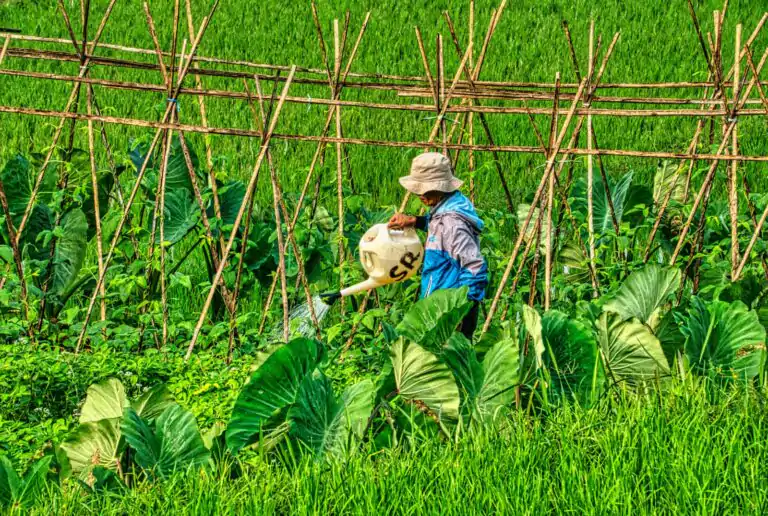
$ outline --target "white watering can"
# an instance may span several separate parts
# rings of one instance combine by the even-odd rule
[[[403,230],[396,230],[388,228],[387,224],[379,224],[372,227],[364,234],[359,243],[359,252],[362,265],[369,277],[369,279],[336,292],[322,295],[325,302],[331,304],[340,298],[408,279],[417,273],[422,263],[424,252],[423,246],[414,228],[407,228]]]

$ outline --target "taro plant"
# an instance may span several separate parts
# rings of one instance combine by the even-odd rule
[[[369,379],[348,387],[339,397],[335,394],[330,381],[318,367],[324,356],[324,347],[318,342],[310,339],[298,338],[278,348],[263,362],[243,388],[235,404],[225,435],[227,447],[235,454],[244,448],[256,444],[264,449],[271,449],[278,444],[285,442],[298,444],[300,449],[318,458],[329,456],[341,457],[352,451],[362,439],[364,430],[373,407],[375,388]]]
[[[46,456],[34,462],[24,475],[17,473],[9,459],[5,456],[0,456],[0,509],[7,510],[9,514],[21,514],[23,510],[28,510],[42,494],[48,482],[47,477],[53,456]]]
[[[72,475],[95,490],[114,481],[113,474],[125,481],[129,474],[143,473],[150,478],[168,478],[174,471],[207,465],[210,460],[210,452],[204,444],[193,415],[176,404],[165,387],[161,385],[151,389],[135,400],[129,400],[121,381],[114,379],[109,379],[89,387],[79,420],[79,426],[60,444],[57,456],[63,464],[62,471],[65,477]]]

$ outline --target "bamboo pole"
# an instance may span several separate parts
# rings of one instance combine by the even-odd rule
[[[148,164],[156,146],[162,134],[162,127],[156,131],[148,150],[146,158],[139,171],[135,182],[120,219],[114,232],[110,248],[104,261],[105,270],[103,274],[99,274],[94,291],[90,298],[89,303],[75,349],[75,353],[78,353],[82,345],[101,284],[105,281],[106,272],[113,256],[123,228],[139,189]],[[189,54],[188,60],[179,73],[178,85],[173,93],[174,100],[178,97],[180,87],[188,71],[192,60],[197,50],[199,43],[206,31],[210,21],[218,6],[220,0],[215,0],[208,15],[204,18]],[[161,119],[161,124],[166,124],[173,110],[173,104],[169,102]]]
[[[166,121],[154,122],[128,118],[50,111],[28,108],[0,106],[0,113],[11,113],[53,118],[60,118],[84,120],[90,119],[109,124],[158,129],[170,129],[193,133],[260,138],[264,135],[258,131],[233,128],[207,128],[191,124],[170,123]],[[729,162],[733,161],[761,163],[768,162],[768,156],[747,155],[731,156],[717,155],[713,153],[694,154],[687,152],[653,151],[641,151],[617,149],[595,149],[591,151],[583,148],[572,148],[569,153],[578,156],[592,155],[657,159],[687,159],[710,160],[716,157],[721,161]],[[435,147],[434,142],[388,141],[347,137],[340,139],[335,137],[319,135],[300,135],[275,133],[272,138],[279,140],[312,142],[324,145],[339,142],[348,145],[375,146],[381,147],[422,149],[426,147]],[[505,145],[475,145],[448,143],[448,149],[481,152],[495,152],[537,154],[542,150],[539,146]],[[577,108],[575,114],[584,116],[584,111]],[[738,116],[743,116],[745,111],[740,111]],[[558,115],[563,115],[563,110],[559,110]],[[327,118],[329,126],[332,118]],[[547,112],[551,114],[551,108]]]
[[[58,74],[5,69],[0,71],[0,75],[82,83],[101,86],[112,89],[152,92],[161,92],[165,90],[164,86],[158,85],[90,78]],[[625,117],[698,117],[704,116],[699,110],[685,109],[637,109],[615,108],[578,108],[577,115],[583,115]],[[359,101],[332,100],[319,98],[311,98],[303,97],[289,97],[286,102],[308,105],[321,105],[388,110],[433,112],[435,108],[422,104],[394,104]],[[551,115],[551,108],[529,108],[522,106],[469,106],[465,104],[448,106],[444,112],[449,113],[526,114]],[[644,99],[624,98],[601,99],[603,101],[628,102],[639,106],[655,104],[676,105],[687,104],[694,105],[708,104],[712,102],[693,99],[651,99],[648,103]],[[198,90],[194,88],[183,88],[179,94],[243,100],[247,100],[246,95],[240,92],[221,90]],[[765,116],[765,109],[740,110],[741,116]],[[708,117],[722,117],[729,113],[720,109],[707,114]],[[748,99],[745,105],[762,105],[762,99]],[[536,100],[551,101],[552,95],[540,95]],[[573,99],[571,94],[561,94],[561,100]],[[521,96],[517,100],[524,100],[531,96]],[[559,114],[563,115],[568,110],[561,110]],[[450,98],[456,97],[455,89]]]
[[[281,210],[282,218],[286,223],[288,240],[291,244],[292,248],[299,270],[298,274],[300,282],[303,288],[311,320],[315,328],[317,337],[320,338],[320,327],[315,310],[309,285],[306,276],[301,249],[298,245],[295,239],[295,234],[290,224],[290,216],[285,205],[280,184],[276,174],[274,172],[275,180],[274,185]],[[267,112],[264,108],[264,103],[260,100],[259,105],[260,117],[256,116],[255,118],[260,130],[264,130],[267,118]],[[267,160],[271,172],[275,167],[271,151],[267,149]],[[254,80],[259,97],[262,98],[260,80],[255,76]]]
[[[271,135],[275,128],[296,69],[292,69],[282,91],[280,99],[272,116],[269,127],[264,136],[263,142],[246,191],[246,195],[235,219],[232,230],[221,260],[199,318],[185,356],[185,360],[189,360],[200,333],[215,292],[216,286],[221,278],[241,222],[247,205],[253,195],[259,172],[271,139]]]
[[[645,88],[661,89],[666,88],[701,88],[712,87],[714,83],[688,81],[686,82],[643,83],[605,83],[601,85],[602,89],[628,88],[632,89]],[[221,64],[229,66],[240,66],[274,71],[279,70],[287,71],[291,66],[248,62],[249,61],[220,59],[202,56],[196,56],[194,62],[203,63]],[[350,77],[361,78],[384,79],[401,82],[426,83],[426,78],[417,76],[403,76],[375,73],[351,73]],[[553,88],[554,84],[540,83],[500,81],[478,81],[479,84],[500,88],[525,86]],[[49,43],[56,44],[71,44],[70,40],[59,38],[51,38],[8,33],[12,40]],[[150,55],[154,53],[152,50],[126,46],[107,44],[102,44],[101,47],[126,53]],[[326,76],[324,70],[304,67],[297,67],[297,72]],[[575,90],[578,86],[578,81],[574,83],[560,85],[563,90],[570,89]],[[768,18],[768,13],[764,13],[758,25],[762,26]],[[355,87],[351,82],[346,86]],[[724,83],[724,87],[729,87],[728,83]],[[750,46],[754,40],[749,42]]]
[[[513,213],[515,212],[514,206],[509,189],[507,185],[501,165],[501,160],[497,153],[493,152],[493,159],[498,176],[506,197],[508,209]],[[463,69],[464,76],[473,91],[476,86],[474,80],[478,75],[483,62],[478,62],[475,67],[465,65]],[[444,15],[458,56],[462,56],[463,53],[450,16],[446,10]],[[495,145],[495,141],[490,130],[488,123],[483,113],[479,113],[478,115],[483,128],[490,145]],[[470,144],[474,144],[473,126],[474,120],[473,118],[474,112],[469,110],[470,133],[472,136]],[[471,60],[474,53],[474,49],[473,40],[468,43],[467,54]],[[470,174],[474,168],[474,154],[470,151],[471,155],[470,166]],[[495,30],[494,15],[489,31]],[[458,149],[455,155],[454,162],[458,162],[459,152]],[[469,103],[470,110],[475,105],[470,98]],[[473,192],[473,182],[471,182],[470,187],[471,192]],[[460,141],[464,131],[460,135],[459,141]],[[453,137],[449,135],[449,141]],[[486,38],[490,42],[490,37]]]
[[[90,163],[91,181],[92,188],[96,238],[97,259],[99,275],[104,273],[103,247],[102,242],[101,211],[99,196],[99,188],[95,155],[94,129],[92,120],[87,121],[88,133],[88,139]],[[106,322],[106,295],[103,283],[99,292],[100,298],[100,321]],[[87,88],[87,112],[91,116],[93,107],[93,94],[90,88]]]
[[[342,143],[337,140],[336,147],[336,171],[338,230],[338,254],[339,276],[339,288],[343,289],[345,284],[344,275],[345,256],[344,233],[343,173],[342,152]],[[341,53],[338,19],[334,19],[333,25],[334,37],[334,74],[333,87],[331,93],[332,98],[336,97],[336,91],[338,88],[338,81],[340,77],[342,56]],[[337,106],[335,112],[335,122],[337,139],[342,139],[341,128],[341,108]],[[341,317],[344,318],[345,312],[345,301],[342,297],[340,307]]]
[[[738,220],[738,194],[737,190],[738,180],[738,161],[731,161],[730,171],[728,179],[728,191],[731,235],[731,264],[732,278],[734,277],[739,265],[740,254],[739,249]],[[742,34],[742,24],[737,24],[735,34],[735,52],[734,73],[733,104],[735,105],[739,102],[740,77],[741,79],[740,66],[740,54]],[[732,145],[731,154],[737,156],[739,152],[738,125],[735,125],[732,132]]]
[[[54,132],[51,144],[37,175],[33,186],[27,206],[17,229],[16,244],[17,246],[28,221],[35,203],[37,195],[41,186],[45,171],[55,151],[57,144],[62,132],[65,121],[65,117],[60,117],[60,121]],[[105,26],[110,16],[116,0],[111,0],[103,16],[90,49],[90,55],[94,52],[97,47]],[[72,107],[75,103],[75,99],[79,96],[80,87],[80,83],[76,82],[73,87],[66,105],[63,112],[69,112]],[[87,73],[91,58],[87,55],[81,65],[78,77],[83,78]],[[64,16],[66,17],[66,10],[62,8],[64,4],[60,4]],[[76,41],[74,41],[75,47],[78,48]]]
[[[552,151],[551,155],[547,162],[546,167],[539,185],[531,203],[532,208],[538,204],[545,186],[553,170],[555,161],[558,154],[567,130],[574,115],[578,101],[585,89],[586,84],[586,80],[583,80],[578,92],[577,97],[572,104]],[[485,333],[488,329],[498,306],[499,301],[516,259],[534,210],[531,209],[520,228],[516,242],[499,286],[497,290],[485,321],[482,332]]]
[[[205,136],[204,142],[208,172],[208,182],[212,194],[214,213],[218,219],[221,219],[221,212],[220,201],[218,193],[218,187],[215,176],[211,142],[208,136]],[[191,0],[185,0],[188,26],[188,32],[190,40],[194,40],[195,32],[194,23],[192,15]],[[208,127],[208,121],[206,104],[203,96],[199,95],[197,96],[201,119],[201,123],[203,127]],[[203,90],[201,76],[194,73],[195,86],[197,90]],[[220,249],[223,249],[223,238],[219,238],[219,243]]]
[[[310,164],[304,184],[295,208],[293,217],[288,227],[288,234],[292,233],[298,221],[303,205],[314,171],[319,159],[322,155],[326,144],[332,141],[326,137],[335,112],[335,106],[328,111],[321,137],[314,140],[318,142],[316,149]],[[358,35],[347,62],[339,82],[341,86],[336,93],[336,99],[338,99],[347,77],[350,72],[351,66],[356,56],[361,42],[367,28],[370,17],[370,12],[367,12],[358,34]],[[259,334],[263,331],[264,326],[266,322],[266,313],[271,305],[276,285],[277,279],[275,276],[263,310],[263,315],[260,327]],[[342,143],[352,141],[346,137]],[[329,83],[332,82],[329,74]],[[254,75],[255,78],[259,77]]]
[[[219,260],[219,254],[213,234],[212,227],[208,218],[205,204],[202,198],[202,194],[198,184],[194,166],[184,132],[178,131],[179,142],[188,172],[194,195],[201,213],[201,220],[210,244],[211,260],[214,268],[218,268]],[[156,55],[158,62],[162,62],[163,58],[153,19],[148,6],[144,6],[150,34],[156,49]],[[222,297],[229,312],[233,312],[235,302],[222,282]],[[173,84],[173,79],[166,68],[161,69],[164,84]],[[187,42],[185,38],[179,62],[183,63]],[[161,290],[164,290],[165,275],[161,270]],[[180,110],[176,109],[173,115],[174,119],[178,119]],[[164,263],[164,258],[161,239],[161,263]],[[154,218],[152,234],[153,234],[152,247],[154,244]],[[223,249],[223,237],[219,236],[219,240]],[[167,92],[168,99],[172,101],[171,92]],[[216,204],[216,194],[213,190],[214,198],[214,207]],[[176,59],[172,57],[172,66],[174,66]],[[155,219],[159,210],[156,210]],[[166,306],[165,300],[162,306]],[[164,197],[162,202],[164,206]]]
[[[548,189],[546,201],[546,226],[545,259],[545,297],[544,306],[545,312],[549,310],[551,304],[552,274],[552,213],[554,197],[555,181],[555,175],[550,173],[548,184]],[[553,104],[553,112],[551,120],[547,150],[548,154],[553,151],[558,125],[557,117],[558,99],[558,90],[556,87],[555,100]],[[556,86],[560,80],[560,73],[558,72],[555,79]]]
[[[681,250],[692,221],[705,193],[713,179],[718,165],[727,146],[731,142],[730,138],[733,130],[736,124],[736,117],[740,108],[743,104],[743,100],[749,97],[756,81],[768,57],[768,48],[766,48],[760,63],[756,70],[758,75],[753,77],[739,101],[735,104],[729,120],[726,122],[722,141],[714,158],[700,190],[691,209],[691,213],[685,223],[679,237],[678,243],[673,253],[670,265],[674,265]],[[730,159],[738,156],[729,156]]]
[[[595,240],[594,217],[593,192],[594,188],[593,156],[590,153],[587,158],[587,215],[588,237],[588,257],[592,268],[595,268]],[[590,21],[589,36],[588,81],[587,87],[589,88],[589,83],[593,80],[594,70],[594,60],[595,56],[594,47],[595,25],[594,19]],[[589,151],[593,151],[593,125],[592,116],[590,113],[587,117],[587,147]],[[585,99],[585,107],[589,107],[589,100]]]

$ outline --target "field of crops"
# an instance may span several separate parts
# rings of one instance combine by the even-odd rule
[[[343,185],[337,184],[336,146],[328,145],[306,204],[299,197],[316,144],[275,139],[257,184],[251,213],[247,185],[261,149],[260,139],[177,133],[151,155],[152,128],[108,124],[110,151],[90,154],[87,123],[66,124],[49,166],[43,165],[58,119],[0,112],[0,201],[0,511],[15,514],[321,514],[385,512],[395,514],[575,513],[600,514],[761,514],[768,509],[767,368],[768,270],[765,229],[750,237],[768,203],[764,161],[739,164],[738,204],[729,203],[730,165],[720,164],[713,187],[706,187],[710,162],[640,158],[604,155],[590,188],[586,156],[570,155],[549,200],[530,208],[546,165],[542,154],[502,153],[499,164],[509,182],[514,209],[510,211],[491,153],[476,152],[473,199],[485,225],[479,243],[490,273],[479,326],[471,340],[455,330],[472,307],[465,288],[440,290],[420,300],[418,276],[328,305],[317,296],[366,279],[356,250],[366,229],[393,216],[405,193],[397,182],[420,150],[350,144]],[[481,76],[484,81],[554,82],[555,73],[578,85],[561,23],[567,19],[578,56],[587,56],[589,19],[595,18],[603,53],[616,30],[622,34],[602,81],[632,83],[710,80],[686,1],[510,1],[496,29]],[[449,41],[444,11],[450,11],[460,41],[466,41],[469,2],[316,2],[331,52],[332,21],[350,13],[350,42],[368,10],[372,16],[352,71],[417,77],[425,72],[413,29],[419,26],[431,56],[438,31]],[[197,55],[323,69],[310,2],[221,2]],[[0,106],[62,111],[73,82],[29,78],[29,74],[78,74],[78,62],[18,58],[24,49],[61,51],[61,45],[14,40],[7,58],[0,57]],[[603,149],[687,152],[698,117],[598,116],[593,127]],[[110,0],[0,0],[0,49],[5,28],[36,36],[70,39],[60,11],[65,9],[79,38],[81,5],[90,4],[94,26]],[[426,141],[437,117],[424,111],[345,109],[341,117],[346,137],[392,141]],[[155,121],[168,109],[167,94],[95,87],[105,115]],[[283,134],[321,134],[327,109],[311,102],[329,90],[299,82],[290,93],[310,102],[285,104],[277,128]],[[151,50],[153,41],[140,3],[117,1],[102,41]],[[744,24],[744,40],[766,15],[756,1],[730,0],[723,26],[722,67],[734,62],[734,27]],[[206,100],[210,126],[255,129],[257,106],[216,96]],[[539,141],[527,116],[488,115],[496,144],[536,146]],[[767,116],[744,116],[738,120],[739,151],[746,156],[768,156]],[[94,66],[92,72],[101,79],[161,84],[156,70]],[[170,47],[174,1],[150,2],[160,41]],[[411,104],[415,99],[345,87],[343,100]],[[705,34],[713,30],[712,11],[724,8],[721,0],[692,0]],[[694,151],[714,154],[727,117],[710,125]],[[190,126],[203,123],[196,99],[180,97],[176,116]],[[475,44],[479,45],[497,2],[477,0]],[[449,46],[444,60],[448,83],[460,61]],[[143,170],[136,203],[121,214],[127,195]],[[756,63],[768,43],[765,30],[751,43]],[[204,78],[207,88],[225,90],[233,83],[215,75]],[[622,97],[653,97],[654,89],[621,88]],[[192,0],[196,24],[212,3]],[[467,152],[454,168],[469,183]],[[756,87],[750,108],[758,109],[765,93]],[[550,127],[549,114],[531,117],[540,128]],[[107,47],[98,56],[119,59],[125,55]],[[682,98],[701,97],[700,91],[673,90]],[[551,107],[551,101],[530,100],[530,108]],[[415,214],[423,207],[413,198],[405,210]],[[229,237],[230,260],[218,267]],[[100,287],[101,260],[111,258]],[[211,309],[199,315],[210,291]]]

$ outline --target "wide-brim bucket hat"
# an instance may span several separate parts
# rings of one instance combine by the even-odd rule
[[[398,178],[400,183],[406,190],[416,195],[422,195],[431,191],[437,191],[445,193],[451,193],[457,190],[463,185],[463,181],[455,177],[449,159],[444,155],[435,151],[418,155],[411,163],[410,175]]]

